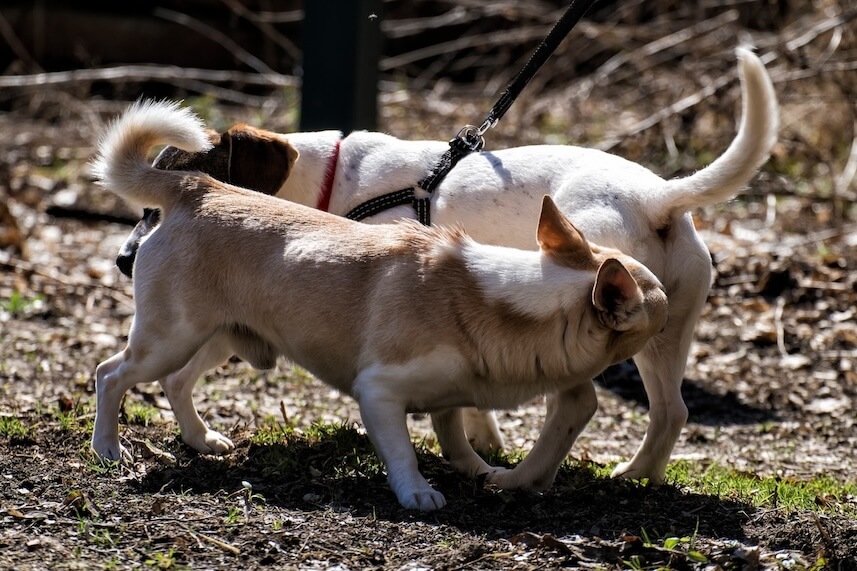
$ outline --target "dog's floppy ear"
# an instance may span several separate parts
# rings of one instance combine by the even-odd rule
[[[279,138],[268,132],[239,124],[231,128],[222,136],[228,140],[230,146],[229,169],[229,182],[234,185],[250,189],[270,195],[275,195],[287,179],[298,156],[298,152],[292,144]]]
[[[208,131],[208,137],[213,146],[210,150],[199,152],[189,152],[170,146],[165,147],[153,162],[153,167],[164,170],[177,171],[201,171],[220,181],[228,182],[229,174],[229,158],[230,154],[229,141],[224,139],[223,136],[213,131]]]
[[[609,258],[601,264],[598,270],[595,284],[592,293],[592,304],[596,309],[600,320],[605,327],[620,331],[625,331],[631,328],[634,322],[634,317],[644,302],[644,296],[636,281],[624,265],[618,260],[614,258]]]
[[[575,227],[559,209],[550,196],[545,195],[543,199],[537,234],[538,243],[542,251],[561,259],[572,266],[579,267],[593,266],[594,258],[589,244],[579,229]]]

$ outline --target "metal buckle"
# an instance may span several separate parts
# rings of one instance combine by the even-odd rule
[[[460,129],[453,141],[461,141],[466,148],[473,152],[479,152],[484,146],[485,142],[482,134],[485,132],[473,125],[467,125]]]

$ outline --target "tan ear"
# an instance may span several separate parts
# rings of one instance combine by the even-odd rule
[[[274,196],[286,181],[299,154],[297,150],[290,142],[283,140],[272,133],[244,125],[235,125],[223,136],[231,144],[229,163],[229,183]]]
[[[614,258],[608,258],[599,267],[592,295],[592,304],[599,312],[599,318],[604,325],[614,330],[628,330],[633,323],[633,317],[644,301],[643,294],[636,281],[621,262]]]
[[[582,260],[592,260],[593,256],[589,244],[580,230],[576,228],[560,210],[550,196],[544,195],[537,233],[537,240],[542,251],[564,257],[580,258]]]

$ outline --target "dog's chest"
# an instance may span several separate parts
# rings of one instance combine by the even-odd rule
[[[439,347],[427,354],[401,364],[389,365],[371,365],[360,374],[354,388],[355,397],[367,389],[396,393],[410,412],[430,412],[446,408],[474,406],[485,409],[505,409],[514,408],[536,397],[566,388],[568,383],[557,379],[549,379],[536,374],[520,376],[499,375],[492,373],[482,374],[457,349],[450,347]]]

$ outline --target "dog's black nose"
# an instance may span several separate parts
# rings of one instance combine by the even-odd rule
[[[132,277],[132,272],[134,259],[134,255],[119,254],[116,259],[116,264],[120,271],[125,275],[130,278]]]

